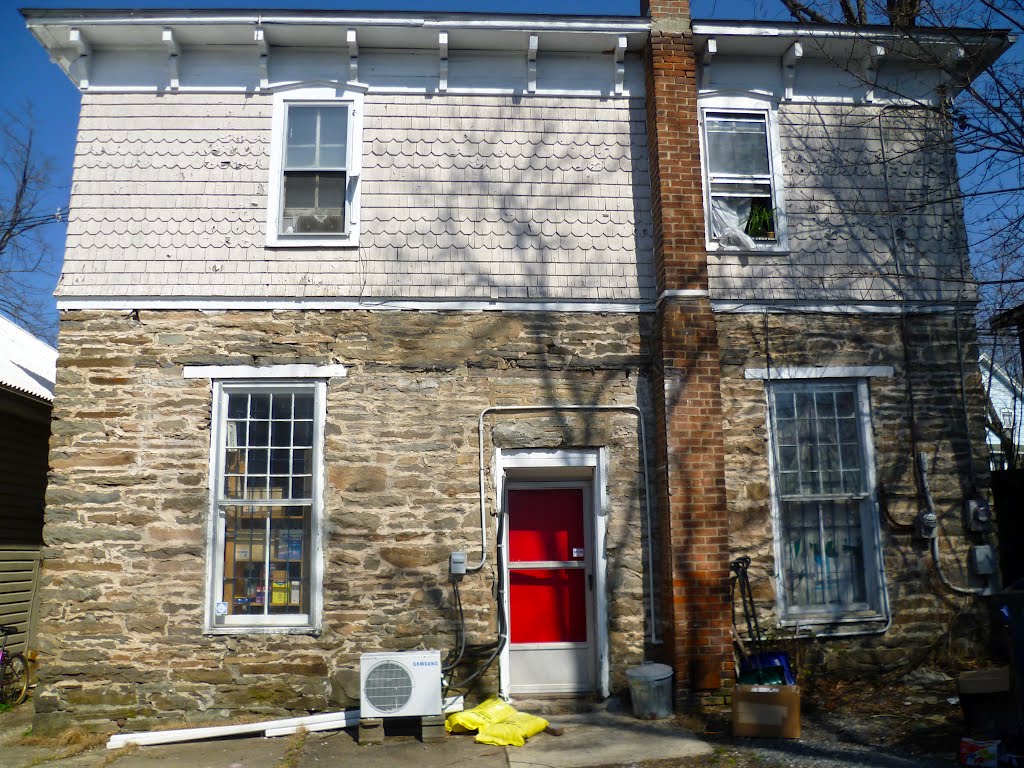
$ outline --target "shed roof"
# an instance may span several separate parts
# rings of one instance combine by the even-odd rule
[[[56,370],[57,350],[6,318],[0,316],[0,388],[11,390],[51,403],[53,398]]]

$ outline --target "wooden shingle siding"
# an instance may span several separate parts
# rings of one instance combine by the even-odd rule
[[[752,257],[723,253],[708,257],[714,299],[752,301],[775,300],[809,300],[825,302],[926,301],[953,301],[963,297],[959,280],[966,253],[955,175],[947,136],[940,121],[925,109],[906,110],[871,106],[847,106],[782,103],[778,113],[791,253],[784,255],[759,255]]]
[[[494,95],[367,95],[365,103],[360,248],[265,249],[271,101],[264,95],[83,95],[61,296],[174,296],[650,300],[655,298],[644,107],[641,98],[518,97]]]

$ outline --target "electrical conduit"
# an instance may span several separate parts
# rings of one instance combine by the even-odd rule
[[[481,550],[479,563],[467,564],[467,572],[479,572],[487,562],[487,541],[486,476],[484,453],[484,423],[487,415],[493,413],[565,412],[627,412],[635,414],[638,419],[641,456],[644,482],[645,518],[647,541],[647,569],[651,586],[649,601],[650,641],[654,646],[661,643],[658,633],[653,585],[655,576],[654,567],[649,472],[646,438],[643,414],[639,406],[629,405],[574,405],[490,406],[480,412],[478,420],[479,504],[480,516]]]

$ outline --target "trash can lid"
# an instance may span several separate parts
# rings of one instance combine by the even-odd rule
[[[646,662],[639,666],[631,667],[626,670],[627,679],[639,681],[655,681],[664,679],[670,677],[672,673],[672,667],[665,664]]]

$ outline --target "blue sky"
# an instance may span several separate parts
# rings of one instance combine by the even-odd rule
[[[0,3],[0,71],[5,73],[4,89],[0,89],[0,107],[18,113],[31,108],[36,128],[36,143],[53,162],[54,208],[65,200],[70,183],[79,105],[78,91],[55,64],[51,63],[42,48],[27,30],[15,4],[7,0]],[[396,2],[383,0],[354,0],[348,3],[311,0],[271,0],[265,3],[227,2],[212,0],[109,2],[86,0],[58,2],[43,0],[24,4],[34,8],[221,8],[258,7],[281,9],[418,10],[423,11],[544,13],[552,14],[639,15],[640,0],[519,0],[513,3],[490,0],[446,0]],[[787,18],[778,0],[697,0],[691,4],[694,18]],[[63,226],[53,225],[46,237],[55,253],[62,254],[64,233]],[[39,275],[36,288],[42,296],[50,296],[58,275]],[[57,313],[51,297],[50,316],[55,328]]]

